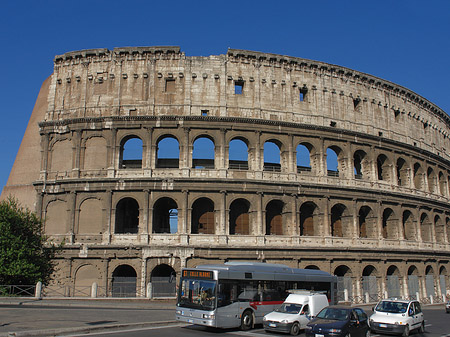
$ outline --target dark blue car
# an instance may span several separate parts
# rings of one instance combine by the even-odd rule
[[[308,323],[305,329],[306,337],[370,337],[370,332],[368,324],[368,318],[364,311],[360,308],[349,307],[345,306],[331,306],[323,309],[319,312],[315,318]]]

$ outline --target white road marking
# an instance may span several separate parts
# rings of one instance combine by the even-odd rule
[[[187,324],[179,323],[181,324],[162,326],[158,326],[142,328],[138,328],[122,330],[123,329],[117,328],[116,330],[106,331],[93,332],[89,332],[78,334],[77,334],[70,335],[66,334],[60,336],[69,337],[75,337],[88,336],[101,335],[112,334],[116,334],[124,332],[129,332],[142,331],[149,330],[162,329],[176,327],[182,327],[187,326]]]

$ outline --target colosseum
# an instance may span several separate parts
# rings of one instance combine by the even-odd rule
[[[339,298],[355,302],[369,302],[385,296],[419,297],[422,301],[440,301],[450,293],[450,117],[442,109],[409,89],[374,76],[336,65],[294,57],[228,48],[227,54],[204,57],[188,57],[177,47],[127,47],[76,51],[54,57],[54,73],[43,84],[3,195],[13,195],[45,219],[45,231],[52,240],[65,243],[59,258],[53,287],[62,289],[67,296],[89,296],[93,284],[98,285],[98,296],[128,296],[159,297],[174,296],[176,279],[182,267],[241,260],[281,263],[294,267],[324,270],[338,276]]]

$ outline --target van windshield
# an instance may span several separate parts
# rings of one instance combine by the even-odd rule
[[[301,304],[289,303],[283,303],[279,308],[275,310],[275,311],[283,313],[293,314],[297,314],[301,312],[302,306]]]

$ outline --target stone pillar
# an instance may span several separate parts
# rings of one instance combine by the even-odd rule
[[[219,227],[216,231],[217,234],[221,235],[225,235],[229,234],[229,224],[227,221],[227,216],[226,201],[227,191],[223,190],[220,191],[221,196],[220,213]]]
[[[141,262],[141,276],[140,285],[141,291],[138,291],[139,297],[146,297],[147,293],[146,285],[147,267],[147,259],[142,257]]]
[[[254,229],[255,236],[256,235],[265,235],[265,230],[264,226],[265,222],[264,220],[263,201],[263,192],[257,192],[258,199],[257,202],[257,214],[256,229]]]
[[[106,215],[106,230],[104,231],[103,242],[104,243],[110,243],[111,241],[111,235],[113,232],[113,210],[112,199],[113,193],[111,190],[107,190],[106,193],[106,208],[107,206]]]
[[[323,226],[322,230],[323,236],[327,237],[331,236],[330,225],[330,219],[329,200],[329,196],[325,196],[323,199],[322,209],[323,211],[323,222],[322,220]]]
[[[182,190],[183,196],[183,221],[179,222],[179,226],[180,224],[181,226],[180,234],[190,234],[190,226],[191,220],[189,216],[190,215],[189,208],[189,191],[187,190]]]
[[[353,222],[352,231],[353,232],[351,237],[354,238],[358,238],[360,237],[359,220],[359,216],[358,207],[356,199],[353,199],[352,202],[352,218]]]
[[[288,150],[287,148],[288,154],[288,167],[286,168],[288,173],[296,173],[296,163],[295,152],[293,142],[294,141],[293,136],[292,134],[289,134],[288,139]]]
[[[378,200],[377,203],[376,215],[377,221],[377,236],[378,240],[384,239],[383,238],[383,207],[382,202]]]
[[[144,192],[144,203],[143,208],[142,227],[142,231],[141,231],[143,235],[147,235],[152,232],[152,228],[150,228],[151,219],[149,213],[150,205],[151,191],[147,189],[146,189],[142,192]]]
[[[255,152],[254,166],[254,171],[262,171],[263,169],[263,162],[264,158],[263,153],[263,148],[261,151],[261,143],[260,139],[261,135],[261,132],[257,131],[256,133],[255,131],[255,137],[256,141],[255,146]]]
[[[153,128],[148,128],[147,131],[147,137],[146,142],[143,143],[146,144],[144,149],[143,168],[152,170],[155,169],[156,165],[157,150],[157,146],[158,145],[153,142]]]
[[[75,223],[76,215],[75,217],[76,212],[76,208],[77,192],[75,191],[71,191],[70,194],[70,201],[69,208],[70,206],[69,213],[69,227],[70,243],[74,243]]]
[[[327,167],[326,156],[327,158],[326,150],[324,147],[324,141],[322,137],[320,137],[320,141],[318,150],[318,154],[315,155],[315,157],[314,161],[318,160],[317,161],[317,171],[318,169],[317,175],[320,176],[327,176]]]
[[[226,140],[226,134],[227,130],[225,129],[220,129],[220,137],[218,146],[218,150],[215,150],[215,168],[219,170],[228,168],[227,162],[228,164],[228,161],[226,157],[226,145],[227,147]]]
[[[298,198],[297,194],[292,194],[291,197],[291,229],[289,234],[298,237],[300,234],[299,228],[298,213],[298,207],[297,198]]]
[[[415,218],[416,236],[418,242],[422,242],[422,238],[420,222],[420,211],[419,207],[416,207],[414,218]]]
[[[190,143],[190,128],[183,128],[184,132],[184,136],[183,145],[181,149],[182,150],[180,154],[181,159],[180,168],[185,169],[190,169],[192,166],[192,146]]]

